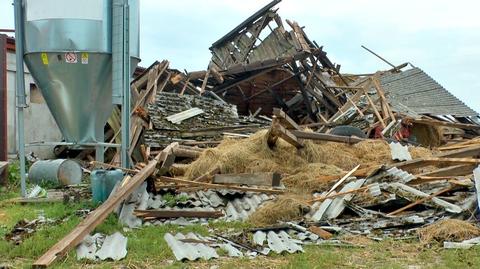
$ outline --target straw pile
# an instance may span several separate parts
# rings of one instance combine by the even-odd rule
[[[465,240],[480,236],[480,229],[476,226],[468,222],[460,220],[454,219],[444,219],[418,230],[418,235],[421,241],[425,243],[439,242],[450,241],[456,241],[456,242]]]
[[[345,173],[360,164],[364,167],[370,167],[391,162],[391,155],[388,143],[382,140],[370,140],[351,145],[342,143],[326,142],[315,143],[309,140],[304,140],[304,146],[300,151],[280,138],[275,146],[272,150],[267,146],[267,130],[262,130],[245,139],[225,139],[218,147],[205,150],[200,157],[186,168],[185,177],[189,179],[194,179],[218,167],[222,174],[232,173],[278,172],[284,175],[284,183],[289,187],[293,187],[301,191],[310,191],[319,190],[330,183],[316,179],[320,176],[337,175]],[[427,155],[430,150],[413,148],[413,157]]]
[[[249,221],[256,226],[266,226],[276,224],[280,222],[287,221],[293,221],[302,219],[305,214],[309,212],[309,206],[305,203],[303,199],[298,199],[298,197],[288,196],[279,196],[276,200],[268,202],[257,210],[250,216]]]

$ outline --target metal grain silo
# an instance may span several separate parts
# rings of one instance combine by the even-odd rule
[[[112,0],[24,0],[23,17],[24,29],[24,58],[28,68],[42,92],[47,104],[61,131],[66,141],[77,144],[88,144],[98,142],[103,142],[103,128],[112,110]],[[130,21],[129,47],[132,73],[139,60],[139,11],[138,0],[128,0]]]

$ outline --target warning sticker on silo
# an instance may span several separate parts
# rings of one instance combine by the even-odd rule
[[[41,53],[41,58],[42,62],[44,65],[48,65],[48,57],[47,53]]]
[[[85,52],[81,54],[81,63],[84,64],[88,64],[88,60],[89,56],[88,53]]]
[[[65,62],[68,63],[77,63],[77,57],[76,53],[72,52],[68,52],[64,54],[65,58]]]

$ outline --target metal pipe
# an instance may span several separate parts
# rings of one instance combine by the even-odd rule
[[[17,108],[18,113],[17,116],[18,140],[18,147],[20,163],[21,189],[21,194],[24,198],[26,195],[26,178],[25,155],[24,119],[24,108],[27,107],[26,101],[25,90],[24,67],[24,48],[23,43],[24,39],[23,14],[22,0],[14,0],[15,34],[16,64],[16,86]]]
[[[6,82],[7,78],[7,68],[6,64],[7,52],[7,36],[3,34],[0,34],[0,161],[7,161],[8,157],[7,134],[7,116],[8,112],[7,105],[7,86]],[[6,175],[7,175],[6,170],[0,173],[0,184],[7,184]]]
[[[362,45],[360,46],[377,57],[392,67],[393,69],[397,70],[397,67],[382,57],[366,47]]]
[[[129,163],[129,159],[130,133],[130,90],[130,47],[129,38],[130,34],[129,23],[130,18],[129,15],[129,8],[128,1],[125,1],[123,8],[123,76],[122,87],[123,93],[122,116],[121,118],[122,122],[122,134],[121,161],[122,167],[126,168],[130,167]]]

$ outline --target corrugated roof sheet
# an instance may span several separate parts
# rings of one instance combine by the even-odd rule
[[[380,78],[381,83],[394,109],[401,112],[414,112],[420,114],[445,115],[450,115],[462,117],[465,116],[478,116],[478,113],[466,105],[460,100],[453,95],[422,70],[418,68],[414,68],[398,73],[390,73],[382,75]]]
[[[201,242],[202,241],[206,241],[204,238],[193,233],[190,233],[185,236],[181,233],[177,233],[174,237],[171,233],[165,233],[164,238],[174,255],[178,261],[188,260],[192,261],[197,260],[201,258],[207,260],[214,258],[218,258],[219,256],[214,248],[202,243],[191,243],[183,242],[180,240],[189,239]]]

